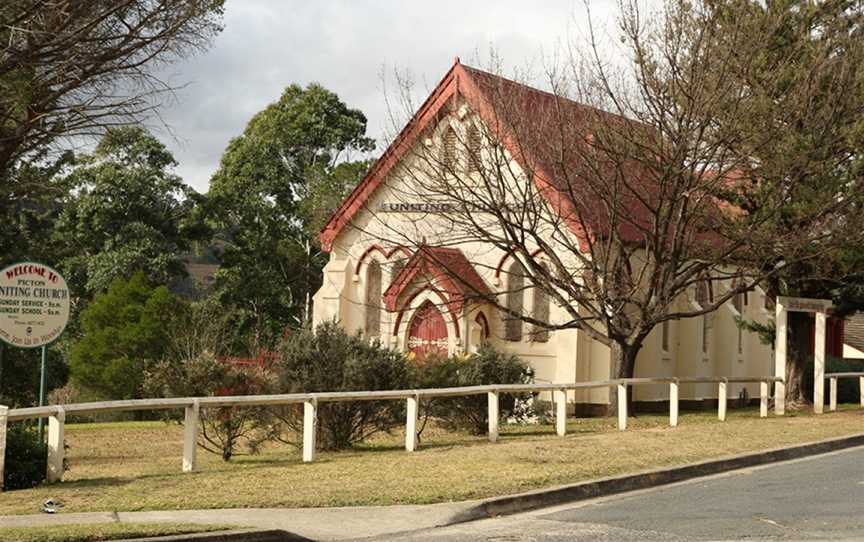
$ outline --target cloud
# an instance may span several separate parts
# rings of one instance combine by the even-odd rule
[[[205,191],[229,140],[241,133],[250,118],[279,96],[286,85],[316,81],[338,94],[349,106],[361,109],[369,118],[369,134],[380,141],[389,123],[380,77],[383,68],[409,70],[422,89],[432,88],[448,69],[457,55],[465,62],[494,48],[508,66],[536,65],[562,41],[584,30],[585,10],[581,2],[558,0],[531,2],[507,0],[415,2],[379,1],[340,1],[314,2],[263,0],[232,0],[227,3],[224,32],[218,36],[208,52],[168,67],[163,73],[173,84],[187,84],[161,112],[162,119],[171,127],[173,137],[159,133],[180,163],[178,171],[196,190]],[[615,2],[591,0],[592,14],[599,20],[609,20]]]

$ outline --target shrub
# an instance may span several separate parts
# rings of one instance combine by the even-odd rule
[[[864,372],[864,360],[848,360],[831,356],[826,356],[825,365],[825,373],[852,372]],[[859,403],[859,378],[840,378],[838,382],[838,403]],[[805,397],[812,402],[813,396],[813,383],[814,361],[811,354],[807,360],[804,371],[803,382]],[[830,401],[829,380],[825,379],[823,396],[826,404]]]
[[[8,490],[32,488],[45,480],[47,459],[47,447],[44,443],[39,441],[37,432],[32,424],[14,423],[8,426],[6,449],[4,488]]]
[[[251,367],[235,367],[219,362],[214,354],[205,351],[191,358],[175,361],[168,360],[157,363],[145,375],[145,390],[154,396],[163,397],[179,397],[258,394],[268,392],[267,381],[262,369]],[[237,454],[241,442],[246,444],[248,453],[256,453],[260,444],[265,437],[261,430],[269,425],[270,415],[265,407],[225,407],[202,409],[199,415],[201,430],[198,444],[207,451],[221,455],[224,461],[228,461]],[[166,415],[171,419],[177,420],[177,413]]]
[[[430,388],[501,384],[529,383],[533,381],[533,370],[516,356],[502,353],[487,345],[482,345],[476,354],[445,357],[428,357],[417,363],[415,380],[417,388]],[[467,431],[473,434],[484,434],[488,427],[488,403],[485,394],[464,397],[424,399],[422,406],[424,420],[421,426],[421,433],[428,417],[436,418],[446,429]],[[527,403],[531,393],[521,394],[500,394],[499,399],[499,414],[505,418],[520,418],[529,415]]]
[[[144,369],[147,363],[161,359],[164,355],[173,315],[181,309],[182,301],[169,292],[165,286],[154,287],[149,284],[143,272],[136,272],[128,280],[116,279],[107,291],[98,295],[81,314],[82,337],[72,346],[70,353],[70,370],[73,381],[83,387],[94,391],[107,399],[127,399],[141,397]]]
[[[407,387],[409,382],[409,369],[403,354],[381,347],[378,342],[372,343],[358,335],[350,335],[332,321],[318,326],[315,330],[300,330],[284,340],[280,349],[280,356],[272,368],[277,393],[298,393],[402,389]],[[321,403],[318,407],[318,447],[325,449],[345,449],[379,432],[387,432],[404,423],[404,402],[390,400],[329,403]],[[279,409],[277,415],[291,433],[296,434],[302,431],[302,404]],[[297,444],[291,436],[286,439],[280,435],[280,440]]]

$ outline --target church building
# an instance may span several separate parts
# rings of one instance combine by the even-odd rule
[[[383,344],[415,355],[471,353],[486,341],[499,350],[519,356],[534,369],[536,382],[574,382],[609,379],[611,370],[610,349],[580,329],[550,330],[508,315],[487,301],[491,295],[507,297],[502,303],[509,310],[529,315],[536,320],[554,322],[567,317],[558,301],[526,281],[520,262],[505,245],[471,238],[453,224],[453,213],[465,217],[464,201],[457,203],[412,187],[421,169],[432,178],[437,175],[421,164],[421,157],[434,153],[445,167],[475,168],[474,158],[459,155],[463,147],[485,156],[501,146],[483,135],[490,132],[477,111],[493,102],[480,97],[489,80],[515,86],[530,100],[549,100],[549,94],[462,64],[457,60],[432,93],[348,198],[342,203],[319,235],[323,248],[330,253],[321,288],[314,296],[314,324],[335,320],[348,331],[360,333]],[[706,376],[763,376],[773,374],[773,349],[736,325],[737,316],[764,323],[773,318],[773,304],[759,288],[733,297],[717,310],[700,316],[663,322],[650,333],[637,357],[635,377]],[[569,391],[568,406],[578,414],[603,413],[609,402],[609,389]],[[717,387],[713,384],[682,384],[679,395],[684,407],[716,402]],[[634,387],[634,401],[660,407],[668,398],[668,385]],[[713,281],[676,302],[698,307],[731,285]],[[729,399],[758,397],[758,384],[729,384]],[[527,162],[517,151],[502,145],[508,157],[505,166],[517,177]],[[506,197],[520,197],[518,189]]]

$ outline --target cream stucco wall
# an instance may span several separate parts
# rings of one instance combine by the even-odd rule
[[[322,287],[314,297],[314,323],[335,319],[351,332],[364,329],[368,262],[375,258],[382,267],[382,292],[389,286],[391,265],[407,256],[401,251],[392,251],[399,244],[413,246],[421,238],[430,246],[445,245],[460,249],[494,293],[506,290],[506,277],[495,274],[506,252],[470,239],[452,240],[453,232],[442,215],[434,214],[376,212],[382,203],[416,201],[417,193],[405,171],[419,171],[424,167],[419,158],[410,154],[404,158],[406,168],[396,167],[346,228],[334,240]],[[476,312],[482,309],[490,325],[490,341],[496,348],[519,356],[533,367],[537,382],[570,382],[608,379],[610,375],[610,353],[606,346],[575,329],[553,332],[547,342],[533,341],[527,323],[522,341],[508,341],[503,338],[504,323],[500,313],[485,306],[468,306],[463,314],[449,315],[443,303],[427,290],[410,300],[396,329],[397,314],[382,309],[380,339],[384,345],[405,350],[408,324],[414,311],[427,297],[442,308],[448,328],[450,352],[474,351],[479,335],[474,319]],[[771,374],[771,348],[760,343],[755,335],[742,331],[742,349],[738,351],[738,329],[734,320],[737,312],[730,302],[706,317],[710,323],[708,352],[702,352],[702,316],[669,323],[669,351],[661,348],[661,327],[656,328],[647,338],[637,358],[636,376],[761,376]],[[681,386],[681,400],[716,399],[716,386],[711,384],[690,384]],[[763,293],[758,291],[749,293],[749,302],[744,309],[746,317],[765,323],[771,316],[763,308]],[[568,399],[577,403],[608,404],[609,389],[571,391]],[[636,401],[662,401],[668,399],[668,386],[637,386],[634,391]],[[568,313],[553,302],[550,308],[551,321],[562,321]],[[515,175],[514,183],[524,182],[518,163],[511,161],[510,166]],[[728,386],[729,397],[737,397],[743,385]],[[524,310],[532,312],[531,295],[526,295]],[[758,385],[749,385],[750,397],[758,396]],[[440,129],[431,135],[432,144],[437,146]],[[680,299],[680,303],[693,303],[688,299]],[[382,250],[369,250],[378,245]]]

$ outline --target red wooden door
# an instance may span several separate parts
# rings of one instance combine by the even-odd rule
[[[408,344],[409,350],[415,354],[418,359],[422,359],[431,354],[436,354],[446,356],[448,351],[448,334],[446,324],[443,316],[438,308],[432,302],[427,301],[417,309],[409,327]]]

